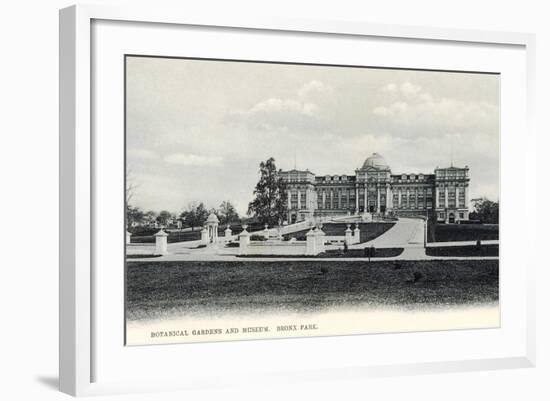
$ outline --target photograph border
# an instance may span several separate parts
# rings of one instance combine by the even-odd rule
[[[525,136],[531,163],[535,163],[535,135],[533,128],[535,73],[534,69],[535,39],[533,34],[419,27],[409,26],[372,24],[356,21],[323,21],[280,18],[221,19],[211,15],[188,15],[179,10],[170,10],[154,8],[115,8],[107,6],[85,6],[79,5],[60,10],[60,49],[60,112],[59,116],[60,136],[60,199],[59,332],[60,357],[59,362],[60,390],[73,395],[86,395],[119,392],[132,392],[132,388],[125,387],[115,390],[110,386],[94,383],[94,370],[92,364],[93,338],[91,334],[94,322],[91,306],[94,248],[92,241],[94,206],[92,201],[93,187],[93,174],[91,128],[91,70],[93,61],[91,57],[91,24],[93,20],[108,20],[146,22],[218,27],[303,32],[318,34],[353,35],[457,42],[523,45],[527,56],[527,117],[528,131]],[[526,264],[528,273],[527,303],[528,309],[526,354],[522,357],[471,361],[462,361],[354,368],[350,376],[358,380],[367,376],[386,376],[443,372],[535,366],[535,288],[534,271],[536,261],[532,255]],[[307,372],[307,376],[326,376],[326,372]],[[536,216],[536,206],[527,212],[531,216]]]

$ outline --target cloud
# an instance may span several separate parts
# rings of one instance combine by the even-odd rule
[[[393,82],[389,83],[381,88],[381,92],[394,93],[400,93],[406,95],[414,95],[418,93],[422,89],[421,86],[413,84],[410,82],[406,81],[399,85]]]
[[[398,88],[398,86],[394,83],[390,83],[386,85],[382,88],[382,91],[387,92],[395,92]]]
[[[312,80],[301,87],[298,91],[298,96],[301,98],[305,98],[313,95],[320,94],[327,94],[332,92],[332,88],[329,86],[317,80]]]
[[[291,99],[270,98],[255,105],[247,111],[240,113],[247,115],[276,113],[280,113],[284,112],[301,114],[309,116],[313,116],[318,111],[318,107],[315,103],[303,102],[297,100]]]
[[[222,161],[222,157],[211,157],[192,154],[177,153],[165,157],[164,160],[169,163],[187,166],[220,166]]]
[[[417,85],[415,85],[409,82],[405,82],[401,84],[400,89],[401,93],[405,94],[406,95],[414,95],[418,93],[421,89],[421,87]]]
[[[488,132],[493,133],[498,127],[497,123],[499,116],[498,104],[480,100],[463,100],[445,96],[437,97],[426,91],[420,86],[405,82],[400,85],[390,83],[380,88],[383,93],[392,92],[392,96],[380,100],[385,104],[374,106],[371,110],[373,127],[385,133],[401,136],[415,136],[419,134],[429,136],[439,136],[447,134],[456,134],[459,130],[463,135],[470,136]]]
[[[232,110],[228,113],[225,120],[234,125],[243,125],[249,128],[257,130],[284,132],[295,131],[293,132],[326,130],[328,122],[319,103],[328,100],[333,91],[331,87],[318,80],[311,80],[296,89],[293,96],[285,97],[270,97],[255,104],[246,109]]]

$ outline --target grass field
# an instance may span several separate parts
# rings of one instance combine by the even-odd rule
[[[170,262],[151,261],[143,262],[127,262],[126,291],[127,319],[134,320],[186,316],[214,316],[236,311],[240,313],[274,311],[316,312],[339,306],[380,306],[404,308],[415,308],[429,306],[446,306],[488,303],[498,301],[499,273],[497,260],[391,261],[295,261],[290,259],[284,262],[266,261],[219,261],[199,262],[192,261]]]
[[[331,250],[315,255],[261,255],[261,257],[267,258],[271,257],[278,258],[318,258],[325,258],[329,259],[336,258],[363,258],[367,257],[363,249],[351,249],[346,252],[340,249],[338,250]],[[395,257],[400,255],[405,250],[402,248],[381,248],[375,250],[375,255],[370,257],[384,258]],[[244,258],[258,258],[259,255],[237,255],[237,257]]]
[[[461,246],[439,247],[430,247],[426,248],[426,254],[429,256],[461,257],[480,256],[499,256],[499,245],[483,245],[479,246],[473,245],[468,246]]]
[[[499,225],[467,224],[437,224],[435,227],[435,242],[462,241],[493,240],[499,240]]]

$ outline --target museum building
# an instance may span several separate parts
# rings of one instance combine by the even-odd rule
[[[469,181],[468,166],[461,168],[456,167],[436,168],[433,174],[414,173],[392,174],[390,167],[379,153],[373,153],[364,163],[362,167],[355,170],[355,175],[335,175],[317,176],[308,170],[290,170],[279,173],[287,181],[288,197],[288,221],[291,223],[319,216],[341,216],[366,212],[401,216],[424,215],[435,213],[439,222],[456,223],[469,218],[469,207],[468,185]]]

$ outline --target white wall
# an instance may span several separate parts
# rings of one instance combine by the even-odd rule
[[[0,332],[0,391],[2,399],[58,399],[65,398],[54,390],[57,373],[57,191],[58,127],[57,90],[58,80],[57,9],[69,5],[72,1],[52,0],[3,1],[1,9],[0,36],[2,54],[0,62],[1,139],[0,154],[2,228],[0,232],[1,256],[0,303],[3,317]],[[267,2],[234,0],[217,2],[201,1],[200,8],[223,14],[247,12],[257,14],[336,19],[362,19],[373,22],[535,32],[538,36],[538,88],[539,172],[548,174],[548,125],[550,54],[550,27],[544,1],[525,1],[517,2],[466,0],[448,2],[423,0],[407,1],[314,1],[280,0]],[[333,399],[344,400],[349,397],[356,399],[458,400],[473,399],[511,400],[522,399],[549,399],[550,356],[548,348],[549,318],[544,306],[550,305],[547,287],[550,278],[547,257],[538,273],[538,335],[539,365],[536,369],[368,380],[362,383],[330,382],[323,384],[252,390],[234,389],[224,393],[210,392],[200,399]],[[182,399],[181,394],[130,396],[131,400]],[[542,249],[548,234],[542,229],[548,225],[548,217],[542,216],[537,237]],[[156,6],[166,3],[187,4],[191,13],[198,2],[156,0]],[[547,200],[549,192],[548,185],[539,188],[538,200]],[[133,2],[112,0],[96,2],[120,4]],[[24,242],[14,242],[14,236],[25,238]]]

